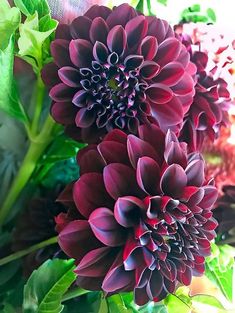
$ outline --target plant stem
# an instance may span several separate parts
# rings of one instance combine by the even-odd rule
[[[76,288],[78,289],[74,289],[70,290],[63,296],[62,301],[63,302],[80,296],[88,293],[92,291],[82,289],[80,288]]]
[[[20,251],[18,251],[8,256],[1,259],[0,260],[0,266],[1,266],[7,263],[11,262],[24,256],[35,251],[47,246],[57,243],[57,241],[58,237],[56,236],[51,238],[36,244],[30,247]]]
[[[0,211],[0,228],[4,223],[7,217],[10,210],[13,205],[18,197],[20,193],[30,178],[36,167],[37,162],[42,155],[45,150],[52,139],[52,131],[55,124],[50,116],[48,116],[39,135],[35,139],[35,140],[30,143],[29,148],[22,163],[18,173],[15,178],[7,196]]]
[[[36,135],[38,130],[39,121],[40,119],[43,102],[45,90],[45,87],[41,79],[40,70],[37,77],[36,88],[36,101],[34,114],[31,129],[32,135]]]

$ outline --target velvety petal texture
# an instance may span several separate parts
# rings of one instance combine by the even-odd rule
[[[227,83],[221,78],[219,78],[219,70],[216,65],[213,69],[209,70],[207,66],[208,62],[208,57],[206,53],[198,51],[191,52],[191,61],[196,67],[195,78],[197,82],[195,86],[195,96],[189,110],[185,116],[183,126],[180,135],[180,140],[188,143],[188,149],[191,151],[200,150],[202,146],[204,139],[207,138],[213,142],[219,136],[221,127],[229,125],[228,118],[228,112],[230,96],[229,92],[227,88]],[[188,37],[182,35],[182,41],[188,49],[191,49],[191,44],[188,40]],[[177,76],[177,69],[175,73],[173,76]]]
[[[181,41],[177,38],[168,23],[156,17],[146,17],[127,4],[123,4],[112,9],[96,5],[90,8],[85,14],[74,19],[70,25],[59,26],[56,37],[51,46],[51,50],[54,61],[45,67],[42,73],[43,80],[50,90],[50,96],[53,101],[51,113],[55,120],[66,127],[66,133],[76,140],[92,143],[99,143],[107,132],[117,128],[127,133],[137,134],[139,125],[147,124],[151,121],[158,125],[165,132],[169,129],[174,130],[182,125],[184,114],[188,109],[193,100],[195,82],[192,76],[192,66],[189,55]]]
[[[204,270],[205,256],[210,255],[210,241],[214,238],[217,225],[211,211],[217,196],[217,189],[206,181],[204,175],[204,160],[198,153],[187,154],[187,144],[178,141],[176,135],[169,130],[166,135],[154,124],[139,126],[137,135],[129,134],[117,129],[113,130],[104,137],[102,143],[91,145],[80,151],[77,158],[81,171],[81,177],[73,185],[73,193],[66,192],[66,202],[77,208],[80,218],[76,217],[71,221],[67,221],[65,227],[60,226],[59,242],[62,249],[71,257],[76,259],[78,279],[76,283],[83,288],[101,290],[109,294],[121,292],[134,291],[135,301],[139,306],[151,301],[160,301],[169,293],[173,293],[178,283],[186,285],[190,284],[192,276],[202,274]],[[139,19],[135,21],[141,24],[143,19]],[[64,194],[61,199],[65,198]]]

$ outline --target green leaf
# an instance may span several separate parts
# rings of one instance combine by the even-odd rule
[[[211,20],[212,22],[216,22],[216,16],[215,12],[212,8],[208,8],[207,11],[207,15]]]
[[[109,313],[132,313],[132,311],[131,309],[127,309],[123,300],[120,294],[118,294],[107,298],[108,307],[109,311]]]
[[[199,303],[211,306],[215,308],[222,309],[224,309],[224,307],[219,300],[214,297],[210,295],[199,294],[192,297],[192,303]]]
[[[23,14],[27,16],[32,15],[36,12],[38,12],[38,14],[39,18],[50,13],[50,9],[46,0],[14,0],[15,6],[19,8]]]
[[[191,306],[189,306],[186,302],[182,300],[178,297],[172,294],[170,294],[165,298],[164,303],[167,307],[167,309],[168,313],[190,313],[191,311]]]
[[[167,6],[167,1],[169,0],[158,0],[156,1],[165,6]]]
[[[107,299],[103,297],[105,296],[102,296],[100,304],[98,313],[109,313],[108,305],[106,300]]]
[[[33,66],[34,72],[40,70],[45,62],[43,61],[49,56],[49,43],[47,46],[47,52],[45,57],[45,50],[43,45],[45,42],[55,30],[58,24],[57,20],[51,19],[49,15],[44,16],[39,20],[37,11],[32,15],[28,16],[24,23],[20,25],[19,29],[20,33],[20,37],[18,41],[19,52],[18,53],[20,57]]]
[[[235,264],[234,260],[235,250],[234,248],[228,245],[218,246],[212,243],[212,252],[211,256],[206,259],[206,269],[205,273],[208,278],[218,287],[227,299],[231,302],[233,301],[233,279]]]
[[[27,121],[27,117],[21,104],[19,98],[16,86],[13,75],[14,50],[14,36],[12,36],[6,49],[4,50],[0,50],[0,87],[1,85],[0,92],[0,109],[4,110],[8,114],[13,117],[25,122]]]
[[[7,47],[9,43],[10,39],[12,35],[18,27],[20,23],[21,19],[21,15],[19,9],[15,7],[11,8],[7,0],[1,0],[0,9],[0,35],[1,33],[0,48],[1,50],[5,50]]]
[[[76,277],[73,271],[75,267],[73,260],[65,260],[55,259],[53,260],[48,260],[36,270],[33,272],[25,286],[24,291],[24,301],[23,303],[24,313],[58,313],[62,311],[63,307],[61,304],[62,297],[63,295],[74,281]]]

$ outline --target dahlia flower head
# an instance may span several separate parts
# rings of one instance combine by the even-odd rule
[[[132,134],[127,135],[122,131],[116,129],[107,134],[101,143],[97,145],[90,145],[79,151],[77,159],[81,170],[81,177],[73,185],[72,193],[68,193],[66,202],[76,206],[78,213],[77,219],[63,223],[59,217],[60,226],[59,243],[63,251],[70,257],[75,259],[76,263],[77,282],[80,287],[90,290],[102,290],[108,295],[120,292],[134,291],[135,302],[139,305],[143,305],[149,301],[160,301],[169,293],[173,293],[179,283],[189,286],[192,276],[204,273],[205,256],[210,255],[210,242],[215,236],[214,228],[218,225],[212,215],[211,209],[217,197],[217,191],[211,182],[204,181],[204,162],[200,154],[196,153],[187,154],[187,145],[179,142],[174,133],[170,131],[165,135],[155,124],[138,126],[138,137]],[[66,198],[65,193],[62,198]]]
[[[184,118],[183,126],[180,132],[180,140],[187,142],[189,151],[201,150],[204,138],[209,138],[212,142],[219,137],[221,126],[228,126],[228,111],[230,96],[225,80],[219,77],[216,65],[212,70],[207,70],[208,60],[208,56],[206,53],[199,51],[193,51],[190,40],[190,36],[184,35],[181,37],[184,45],[185,45],[191,56],[191,61],[196,65],[197,69],[195,78],[197,82],[195,86],[195,95],[192,103]]]
[[[56,34],[56,38],[51,45],[51,51],[54,61],[46,65],[42,72],[42,77],[45,83],[49,88],[52,101],[51,114],[57,122],[65,125],[67,134],[77,140],[92,143],[98,143],[106,133],[116,128],[128,133],[136,134],[139,126],[150,122],[157,123],[164,132],[169,129],[178,129],[182,124],[184,115],[188,110],[192,102],[195,91],[193,77],[197,68],[190,62],[190,56],[185,47],[175,36],[174,31],[166,21],[152,16],[145,16],[127,4],[122,4],[112,10],[104,6],[93,5],[85,14],[74,19],[70,25],[59,24]]]

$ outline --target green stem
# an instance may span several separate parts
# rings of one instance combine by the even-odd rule
[[[63,295],[62,302],[67,301],[80,296],[91,292],[92,291],[82,289],[80,288],[76,288],[78,289],[73,289],[69,290],[64,296]]]
[[[45,247],[56,243],[58,238],[57,236],[51,238],[36,244],[30,247],[20,251],[14,253],[8,256],[1,259],[0,260],[0,266],[13,261],[17,259],[21,258],[28,254]]]
[[[35,139],[35,140],[31,142],[28,150],[22,163],[18,173],[15,178],[0,211],[0,228],[4,223],[7,217],[9,212],[14,204],[20,193],[27,183],[36,168],[37,162],[42,155],[45,150],[52,139],[52,131],[55,124],[50,116],[48,116],[39,135]]]
[[[39,71],[37,79],[36,88],[36,94],[35,109],[32,123],[31,130],[32,135],[36,135],[38,130],[39,122],[41,114],[43,102],[45,91],[45,87],[43,83],[41,78],[40,71]]]

